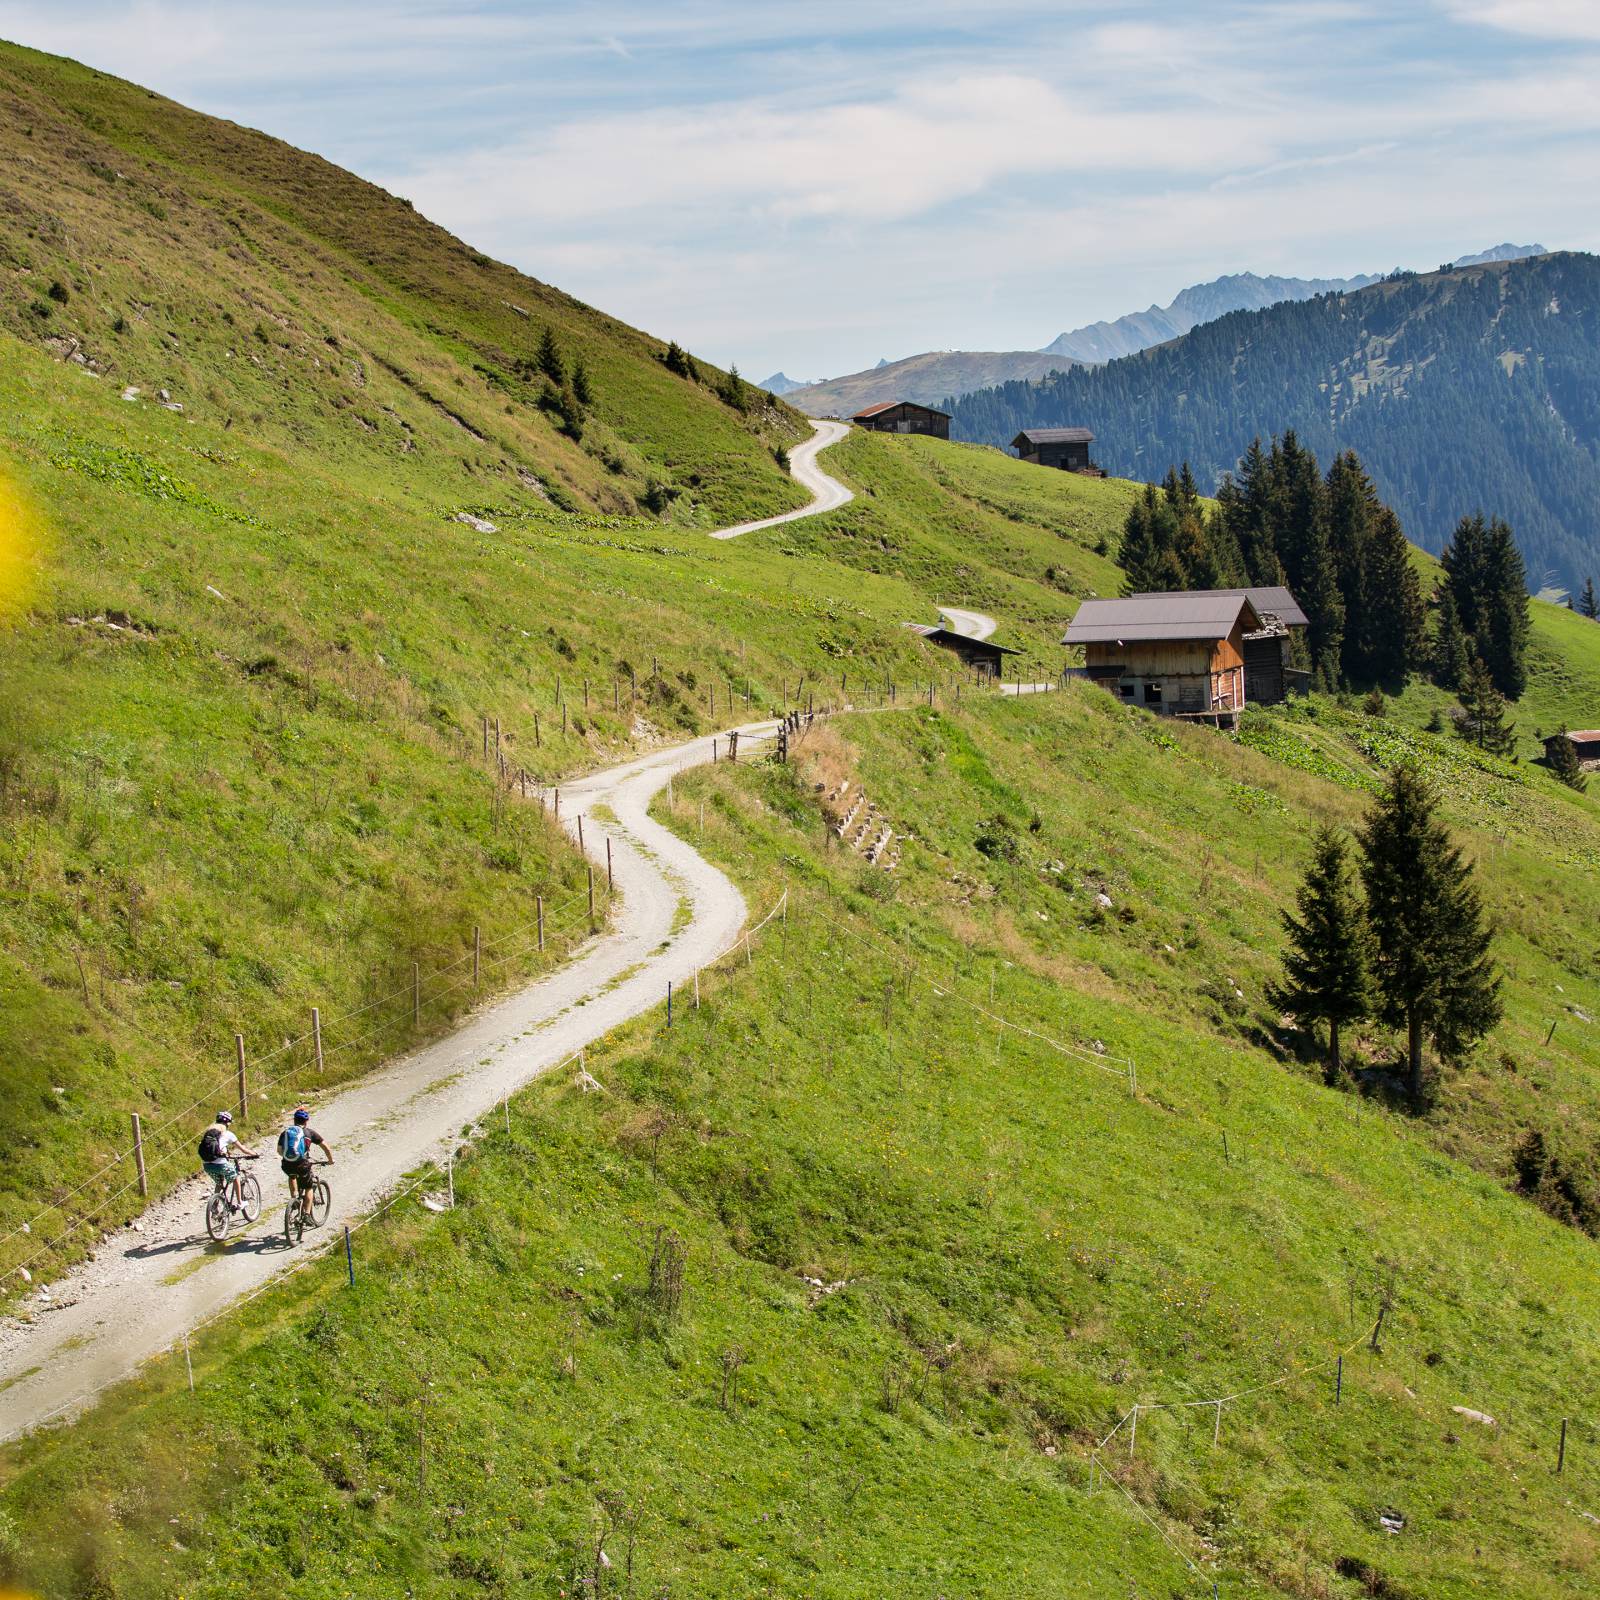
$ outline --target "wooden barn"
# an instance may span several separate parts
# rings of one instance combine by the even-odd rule
[[[1246,699],[1245,640],[1263,627],[1261,618],[1244,592],[1200,591],[1083,601],[1062,642],[1084,650],[1083,674],[1125,701],[1165,715],[1235,723]]]
[[[1013,439],[1012,446],[1021,460],[1046,467],[1089,474],[1102,475],[1090,459],[1090,446],[1095,439],[1090,429],[1079,427],[1025,429]]]
[[[1262,625],[1244,636],[1243,649],[1247,700],[1252,704],[1278,704],[1292,694],[1304,694],[1308,690],[1310,673],[1295,666],[1296,657],[1304,658],[1304,648],[1296,648],[1309,626],[1309,620],[1290,591],[1285,586],[1261,586],[1213,591],[1216,595],[1248,597]],[[1178,599],[1185,591],[1148,592],[1129,597],[1142,600]]]
[[[944,439],[949,439],[950,414],[913,402],[900,400],[882,403],[864,408],[849,419],[857,426],[875,431],[905,434],[918,434]]]
[[[997,645],[987,638],[981,639],[939,626],[908,623],[907,627],[934,645],[950,650],[961,659],[963,663],[985,675],[997,678],[1003,676],[1004,656],[1020,653],[1012,648]]]
[[[1600,771],[1600,730],[1569,731],[1565,736],[1573,744],[1581,770],[1588,772]],[[1553,744],[1562,736],[1558,734],[1547,737],[1544,741],[1547,759],[1551,758]]]

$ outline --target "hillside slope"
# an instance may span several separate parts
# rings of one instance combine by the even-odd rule
[[[1437,552],[1460,516],[1480,507],[1506,517],[1515,528],[1536,587],[1547,574],[1569,587],[1600,566],[1592,513],[1600,491],[1600,257],[1558,254],[1440,273],[1400,276],[1352,293],[1222,317],[1171,343],[1099,368],[1080,368],[1034,385],[1015,384],[967,395],[953,405],[955,436],[1001,445],[1026,425],[1083,424],[1095,430],[1095,458],[1116,474],[1159,477],[1169,464],[1188,459],[1203,483],[1233,468],[1250,440],[1292,427],[1325,460],[1344,447],[1356,449],[1416,543]]]
[[[1074,363],[1054,354],[1025,351],[995,352],[947,351],[923,353],[886,363],[864,371],[789,390],[786,399],[808,415],[848,417],[871,405],[902,398],[938,407],[950,396],[1015,380],[1034,380]]]
[[[128,1173],[66,1193],[124,1143],[130,1109],[176,1119],[175,1160],[193,1158],[189,1103],[232,1069],[235,1028],[256,1052],[303,1031],[312,1004],[346,1025],[321,1072],[300,1039],[284,1089],[307,1097],[453,1020],[459,999],[412,1016],[415,974],[469,961],[477,924],[514,984],[542,967],[524,939],[536,897],[582,897],[582,866],[493,757],[546,781],[829,688],[900,687],[897,704],[814,729],[791,763],[721,763],[683,780],[657,812],[764,907],[789,889],[791,912],[737,959],[588,1057],[598,1091],[550,1080],[473,1130],[437,1212],[414,1198],[200,1336],[155,1364],[77,1423],[0,1452],[0,1576],[52,1600],[428,1595],[1140,1595],[1207,1592],[1320,1600],[1600,1593],[1596,1241],[1519,1190],[1518,1143],[1535,1132],[1586,1204],[1600,1199],[1600,953],[1594,949],[1600,798],[1425,731],[1439,695],[1418,684],[1384,717],[1324,698],[1249,719],[1239,739],[1162,723],[1087,687],[1010,701],[963,696],[948,661],[902,627],[947,601],[994,613],[1024,675],[1055,673],[1061,626],[1083,595],[1116,590],[1115,541],[1136,486],[1040,471],[975,445],[853,434],[828,460],[857,496],[838,511],[720,544],[705,528],[798,499],[771,453],[798,425],[783,409],[739,409],[661,363],[659,345],[519,280],[595,375],[594,414],[574,441],[525,378],[474,344],[501,273],[403,213],[377,245],[308,219],[320,193],[390,213],[333,169],[63,64],[7,52],[8,190],[36,228],[0,341],[0,451],[52,535],[37,595],[0,645],[0,1114],[5,1246],[45,1194],[98,1225]],[[1505,1023],[1443,1082],[1425,1117],[1324,1085],[1309,1041],[1268,1003],[1280,929],[1316,821],[1350,822],[1399,760],[1424,766],[1481,874],[1507,978]],[[1535,605],[1536,685],[1519,711],[1521,748],[1600,685],[1600,626]],[[249,295],[311,333],[427,381],[385,390],[418,442],[362,428],[315,342],[235,335]],[[140,340],[131,370],[51,332],[90,311]],[[888,870],[838,835],[855,802],[895,837]],[[187,223],[175,237],[139,206],[133,167]],[[251,240],[187,259],[244,206]],[[1358,1060],[1384,1062],[1396,1042],[1379,1026],[1352,1030]],[[240,298],[183,321],[214,276]],[[1550,1471],[1561,1417],[1572,1418],[1565,1474]]]

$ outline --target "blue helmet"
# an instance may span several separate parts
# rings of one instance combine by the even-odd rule
[[[310,1112],[305,1106],[298,1106],[293,1113],[293,1121],[298,1124],[304,1124],[309,1122]]]

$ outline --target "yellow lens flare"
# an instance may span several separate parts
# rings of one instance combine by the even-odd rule
[[[0,625],[13,620],[28,602],[35,584],[42,545],[42,526],[36,513],[10,475],[0,465]]]

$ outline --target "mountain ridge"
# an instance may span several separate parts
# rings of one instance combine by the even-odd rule
[[[765,385],[774,392],[793,396],[795,405],[819,415],[844,415],[865,406],[894,398],[934,405],[987,385],[972,380],[977,373],[990,372],[989,384],[1039,378],[1067,363],[1092,365],[1123,357],[1166,342],[1222,315],[1371,286],[1385,275],[1372,273],[1346,278],[1302,278],[1242,272],[1186,287],[1169,303],[1063,332],[1039,351],[983,352],[959,351],[925,352],[831,379],[779,389]],[[1543,245],[1520,246],[1504,243],[1450,263],[1459,267],[1546,253]]]

